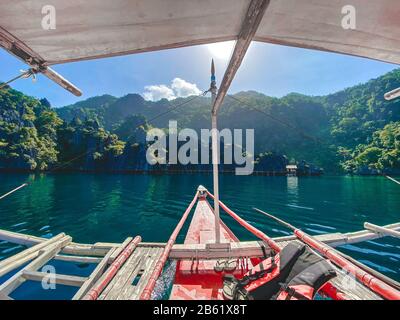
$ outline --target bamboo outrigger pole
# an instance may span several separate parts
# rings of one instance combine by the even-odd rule
[[[387,175],[385,175],[386,178],[400,185],[400,182],[397,180]]]
[[[152,292],[156,284],[156,282],[161,273],[168,258],[170,252],[183,225],[197,200],[199,195],[199,191],[197,191],[193,199],[182,216],[181,219],[175,228],[168,241],[159,259],[156,264],[152,273],[147,283],[140,296],[140,300],[150,300]]]
[[[347,259],[342,256],[340,252],[316,239],[316,238],[310,235],[288,223],[268,213],[256,208],[253,209],[274,220],[292,230],[297,238],[319,252],[324,256],[354,276],[362,283],[380,296],[390,300],[400,300],[400,291],[391,286],[374,276],[368,273]]]
[[[400,88],[397,88],[384,94],[384,98],[389,101],[400,97]]]
[[[0,200],[15,192],[20,189],[28,185],[28,183],[23,183],[23,184],[12,190],[8,192],[7,193],[0,196]]]
[[[118,271],[121,267],[131,255],[142,240],[140,236],[136,236],[135,238],[126,245],[116,259],[110,266],[106,271],[89,291],[83,298],[82,300],[97,300],[101,293],[112,280]]]

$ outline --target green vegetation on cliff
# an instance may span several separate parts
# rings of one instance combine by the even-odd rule
[[[226,98],[220,113],[219,128],[254,129],[256,161],[261,162],[263,154],[283,155],[290,161],[306,161],[322,167],[328,172],[340,172],[367,173],[389,172],[400,173],[399,154],[400,100],[384,101],[384,93],[400,86],[400,70],[395,70],[376,79],[326,96],[315,97],[292,93],[281,98],[273,98],[253,91],[241,92]],[[6,167],[44,169],[69,160],[83,153],[88,154],[78,161],[78,167],[94,168],[112,166],[122,167],[133,159],[126,159],[126,154],[136,157],[144,156],[138,145],[145,145],[145,134],[149,126],[167,128],[169,120],[177,120],[180,128],[188,127],[197,130],[210,127],[210,98],[201,97],[177,109],[173,107],[191,98],[179,98],[173,101],[162,100],[155,102],[147,101],[137,94],[131,94],[118,98],[108,95],[93,97],[59,109],[52,109],[46,99],[38,100],[11,89],[0,91],[0,165]],[[169,116],[156,116],[170,110]]]
[[[387,124],[383,129],[374,131],[372,141],[368,144],[360,144],[352,151],[346,153],[347,158],[344,162],[343,165],[346,171],[352,172],[365,173],[371,172],[376,173],[383,171],[396,173],[400,172],[400,122],[394,122]]]
[[[46,99],[39,100],[29,97],[15,90],[10,89],[0,90],[0,161],[8,167],[12,167],[20,169],[37,169],[42,170],[47,169],[49,165],[56,163],[58,151],[56,141],[56,132],[62,121],[58,116],[55,111],[51,109],[49,104]]]

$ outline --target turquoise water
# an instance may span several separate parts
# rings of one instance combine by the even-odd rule
[[[102,241],[121,242],[128,236],[140,234],[144,241],[166,241],[194,194],[198,185],[202,184],[212,191],[212,177],[207,175],[173,175],[169,176],[70,174],[40,175],[0,174],[0,195],[14,188],[28,179],[32,182],[29,186],[0,201],[0,228],[20,232],[47,237],[63,232],[72,236],[74,241],[89,243]],[[300,177],[253,177],[224,175],[220,180],[221,199],[230,207],[248,221],[271,236],[281,236],[288,235],[289,231],[252,210],[254,206],[274,214],[314,235],[325,233],[354,231],[362,229],[364,221],[382,225],[400,221],[400,186],[382,177],[350,177],[346,176]],[[340,248],[346,253],[393,278],[400,280],[400,240],[386,238],[355,245],[350,245]],[[255,238],[224,213],[221,217],[241,240],[249,240]],[[0,242],[0,260],[19,251],[22,247]],[[178,242],[182,242],[187,225],[178,238]]]

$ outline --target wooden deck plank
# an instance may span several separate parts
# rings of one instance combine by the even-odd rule
[[[129,295],[129,300],[138,300],[147,283],[150,278],[151,274],[151,272],[147,272],[147,270],[153,270],[158,260],[162,254],[163,252],[163,248],[153,248],[151,252],[152,254],[151,258],[147,259],[144,269],[144,272],[138,283],[135,287],[131,288]]]
[[[130,258],[124,264],[114,278],[98,298],[102,300],[133,300],[139,297],[148,280],[155,265],[163,251],[162,247],[157,246],[153,248],[145,246],[137,248]],[[140,279],[136,285],[133,285],[133,282],[138,275],[140,275]]]
[[[152,261],[148,259],[149,254],[150,256],[151,248],[145,248],[144,250],[143,248],[141,255],[137,264],[135,264],[135,267],[128,276],[128,273],[126,279],[123,286],[120,289],[118,293],[117,292],[116,300],[130,300],[130,289],[134,287],[133,282],[138,275],[143,273],[147,271],[148,269],[146,271],[146,263],[150,261]]]
[[[122,251],[133,239],[132,237],[129,237],[125,239],[120,246],[115,248],[110,256],[110,260],[109,263],[112,263],[118,256]]]
[[[114,286],[113,290],[109,294],[106,299],[118,300],[123,298],[126,288],[130,286],[133,280],[136,275],[140,270],[141,266],[144,264],[146,255],[151,248],[144,248],[137,251],[138,255],[134,257],[127,262],[124,269],[121,269],[121,276]]]
[[[136,248],[136,249],[129,258],[120,269],[111,281],[103,291],[99,297],[99,300],[107,300],[114,295],[118,291],[118,287],[120,287],[126,280],[127,274],[129,274],[129,271],[135,268],[135,265],[139,263],[140,261],[140,257],[142,253],[141,250],[137,250],[140,248]]]
[[[113,248],[109,250],[108,254],[104,257],[84,283],[82,285],[79,290],[75,294],[72,299],[73,300],[80,300],[89,290],[96,282],[100,277],[104,271],[107,267],[111,256],[116,249],[117,248]]]

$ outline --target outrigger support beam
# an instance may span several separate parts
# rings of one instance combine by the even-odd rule
[[[393,230],[383,227],[379,226],[366,222],[364,224],[364,228],[368,230],[370,230],[376,233],[379,233],[386,236],[392,236],[390,237],[400,238],[400,232],[395,230]]]
[[[30,48],[24,43],[1,27],[0,28],[0,47],[2,47],[7,51],[21,60],[30,66],[34,73],[41,73],[51,80],[70,92],[76,96],[81,96],[82,94],[81,90],[74,85],[56,72],[47,65],[44,59]]]
[[[386,299],[391,300],[400,300],[400,291],[384,281],[362,269],[351,261],[345,258],[340,252],[318,240],[318,239],[308,234],[292,225],[266,212],[256,208],[253,209],[292,230],[294,234],[298,239],[317,251],[332,262],[340,267],[359,280],[363,284],[374,292]]]
[[[80,96],[82,95],[82,91],[54,70],[49,67],[43,67],[39,69],[39,72],[46,76],[48,78],[76,96]]]
[[[214,204],[215,226],[215,243],[220,244],[220,228],[219,205],[219,193],[218,170],[219,157],[218,150],[218,140],[217,117],[218,111],[225,97],[233,79],[242,62],[252,40],[260,24],[266,10],[271,0],[252,0],[245,15],[230,61],[226,70],[217,95],[216,94],[214,63],[212,61],[211,76],[212,110],[212,152],[213,174],[213,191],[215,198]]]
[[[242,62],[252,40],[258,28],[266,10],[271,0],[252,0],[242,23],[241,29],[232,54],[230,61],[226,70],[213,106],[212,113],[216,115],[225,97],[233,79]]]
[[[384,94],[384,98],[389,101],[400,97],[400,86],[399,88],[395,89]]]
[[[181,229],[185,222],[194,205],[197,201],[201,190],[198,190],[195,195],[192,201],[189,205],[184,213],[181,218],[170,237],[150,276],[145,287],[140,295],[140,300],[149,300],[156,284],[156,282],[162,271],[169,256],[171,250]]]

